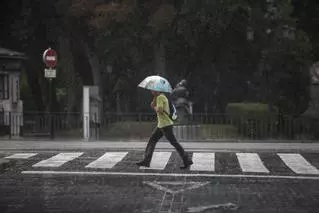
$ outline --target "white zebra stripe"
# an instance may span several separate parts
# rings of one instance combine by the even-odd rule
[[[194,164],[192,166],[191,164],[190,170],[193,171],[215,171],[215,153],[193,153],[193,155],[192,159]]]
[[[269,173],[269,171],[264,165],[262,161],[257,153],[236,153],[240,166],[243,172],[247,172],[262,173]]]
[[[154,152],[153,155],[151,163],[149,168],[147,167],[141,167],[139,168],[146,169],[161,170],[165,169],[166,165],[168,162],[170,158],[171,154],[171,152]]]
[[[304,174],[319,175],[319,170],[307,161],[303,156],[299,154],[287,153],[278,153],[277,155],[281,158],[286,165],[294,172],[298,174]]]
[[[86,166],[84,167],[89,168],[103,168],[101,169],[108,168],[112,168],[125,157],[128,153],[129,152],[108,152],[110,153],[106,153],[102,156],[96,160],[92,162]]]
[[[15,153],[15,154],[5,157],[7,159],[27,159],[32,157],[38,154],[36,153]]]
[[[48,159],[41,161],[36,164],[33,165],[33,167],[58,167],[66,163],[67,162],[72,160],[82,155],[84,153],[80,152],[76,152],[72,153],[60,153]]]

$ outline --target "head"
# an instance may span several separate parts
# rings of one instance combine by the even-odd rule
[[[151,90],[152,95],[154,96],[158,96],[160,93],[161,92],[153,91]]]
[[[186,87],[187,85],[187,80],[184,79],[180,81],[176,86],[177,87]]]

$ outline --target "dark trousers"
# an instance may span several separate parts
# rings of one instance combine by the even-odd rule
[[[171,125],[172,126],[168,126],[161,128],[156,128],[153,132],[148,142],[145,152],[145,156],[144,161],[150,164],[154,150],[157,143],[163,136],[164,135],[171,144],[176,150],[179,154],[181,158],[182,158],[184,163],[187,162],[188,158],[188,157],[183,148],[177,141],[175,136],[174,135],[173,130],[173,126]]]

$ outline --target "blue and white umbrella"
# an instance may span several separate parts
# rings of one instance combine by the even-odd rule
[[[172,88],[169,82],[164,78],[160,76],[151,76],[147,77],[137,86],[148,90],[150,90],[159,92],[170,93],[172,92]]]

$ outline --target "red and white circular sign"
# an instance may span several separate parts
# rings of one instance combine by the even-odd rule
[[[52,68],[54,68],[56,66],[57,62],[57,55],[56,51],[50,48],[48,48],[48,49],[44,51],[43,56],[43,60],[47,67]]]

